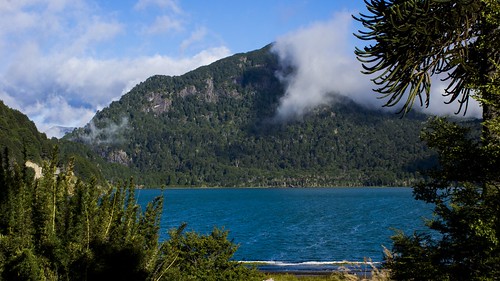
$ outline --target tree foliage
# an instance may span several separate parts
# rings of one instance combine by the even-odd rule
[[[398,280],[493,280],[500,275],[500,181],[500,158],[491,154],[491,149],[483,145],[477,135],[471,134],[469,129],[441,119],[435,119],[423,133],[423,137],[429,145],[438,152],[440,166],[429,172],[432,180],[418,184],[414,188],[415,198],[435,205],[435,217],[426,223],[432,231],[432,235],[419,233],[409,236],[399,233],[393,237],[394,243],[393,254],[387,257],[387,266],[393,270],[393,276]]]
[[[211,280],[215,281],[220,280],[263,280],[255,271],[245,268],[239,263],[231,260],[238,247],[227,238],[229,232],[215,228],[209,235],[201,235],[195,232],[183,232],[187,224],[183,224],[177,229],[173,229],[169,231],[170,238],[164,245],[163,251],[174,258],[170,264],[170,269],[165,274],[166,280]]]
[[[210,237],[191,234],[184,236],[179,232],[167,242],[159,242],[159,227],[162,210],[162,197],[158,197],[142,210],[135,200],[133,182],[104,187],[99,187],[95,181],[84,183],[74,176],[72,162],[62,168],[57,168],[57,151],[54,151],[52,159],[44,165],[44,177],[35,180],[27,167],[10,164],[7,151],[1,158],[0,180],[0,280],[174,280],[187,280],[189,276],[199,276],[199,280],[217,280],[213,276],[218,276],[220,269],[225,269],[224,273],[228,280],[250,280],[255,277],[257,273],[230,259],[236,248],[234,244],[227,240],[227,233],[216,230]],[[186,264],[193,261],[204,265],[202,269]],[[176,245],[187,245],[190,247],[181,247]]]
[[[402,111],[406,113],[412,106],[417,97],[421,104],[429,104],[432,75],[439,75],[444,80],[449,82],[444,94],[450,97],[450,103],[456,100],[460,102],[460,110],[475,90],[486,85],[499,63],[500,32],[498,28],[498,1],[468,0],[453,1],[449,0],[394,0],[390,1],[378,0],[365,0],[370,15],[361,15],[358,19],[367,30],[361,31],[356,36],[362,40],[375,41],[376,43],[355,51],[364,68],[366,74],[375,74],[374,82],[378,87],[374,90],[388,97],[387,106],[394,106],[406,97]],[[489,99],[493,98],[484,89],[474,93]]]
[[[482,134],[473,134],[474,130],[439,118],[432,120],[422,134],[422,139],[437,152],[439,165],[428,171],[429,178],[413,187],[415,198],[435,205],[435,217],[428,222],[429,228],[434,231],[428,234],[416,233],[410,236],[400,232],[393,237],[393,249],[387,256],[386,266],[392,270],[393,277],[398,280],[496,280],[500,274],[500,163],[500,79],[500,0],[467,0],[459,1],[439,0],[383,1],[365,1],[372,15],[361,15],[359,19],[368,30],[362,31],[358,37],[365,40],[373,40],[375,44],[356,51],[368,74],[377,74],[374,82],[381,87],[374,89],[388,97],[388,107],[397,104],[403,97],[407,99],[401,111],[408,112],[416,98],[421,99],[424,95],[427,104],[430,97],[431,75],[440,74],[449,83],[446,92],[451,101],[458,99],[462,107],[472,95],[483,107]]]

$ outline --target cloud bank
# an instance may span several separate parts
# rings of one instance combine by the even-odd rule
[[[9,106],[25,113],[34,121],[39,130],[46,132],[51,136],[59,130],[49,130],[54,126],[80,127],[86,124],[98,110],[108,105],[111,101],[116,100],[138,83],[155,74],[178,75],[229,55],[229,49],[223,46],[210,46],[192,53],[175,57],[161,54],[143,55],[130,55],[114,54],[124,48],[117,48],[116,44],[130,44],[140,49],[152,35],[157,36],[183,31],[183,12],[174,0],[140,0],[133,8],[138,14],[149,8],[159,12],[157,16],[152,18],[148,26],[135,26],[119,20],[112,14],[104,14],[101,9],[82,0],[27,0],[25,1],[3,1],[0,7],[0,98]],[[186,40],[193,40],[191,32],[186,30]],[[186,48],[189,43],[185,43],[181,48]],[[135,38],[139,43],[130,41]],[[139,49],[136,53],[142,53]]]
[[[273,50],[279,57],[284,69],[293,69],[293,73],[278,73],[278,77],[286,84],[285,96],[281,99],[276,118],[281,119],[299,118],[310,110],[322,105],[329,104],[335,101],[335,96],[339,95],[347,97],[364,106],[381,109],[386,101],[379,99],[380,95],[371,90],[376,86],[370,81],[370,77],[361,73],[361,64],[355,59],[354,50],[355,39],[352,34],[354,22],[349,12],[335,13],[329,21],[316,23],[278,38],[274,46]],[[430,114],[445,115],[452,115],[458,108],[458,104],[443,104],[447,99],[442,96],[446,85],[438,79],[433,79],[431,99],[429,108],[420,107],[416,101],[414,108]],[[471,99],[469,105],[467,116],[480,117],[481,111],[477,102]],[[386,108],[386,110],[396,111],[401,108],[397,106],[393,108]]]
[[[56,56],[42,56],[36,52],[22,51],[23,57],[10,66],[3,74],[0,83],[0,99],[4,100],[9,106],[16,108],[27,114],[34,120],[40,130],[45,131],[54,125],[81,126],[88,122],[96,111],[108,105],[112,100],[116,100],[138,83],[155,74],[161,74],[178,75],[202,65],[207,64],[215,60],[228,55],[229,51],[225,48],[217,48],[204,51],[190,58],[180,59],[174,59],[161,55],[128,59],[121,59],[101,60],[90,57],[79,57],[66,55]]]

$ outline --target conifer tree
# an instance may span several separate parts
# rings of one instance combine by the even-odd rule
[[[430,229],[437,231],[438,235],[417,233],[411,236],[399,233],[393,237],[394,242],[393,251],[387,255],[387,267],[391,269],[396,280],[492,280],[500,275],[500,80],[500,0],[365,0],[369,13],[356,18],[366,27],[356,36],[375,43],[355,51],[367,74],[375,74],[374,83],[378,86],[375,90],[388,99],[386,106],[393,106],[403,101],[402,113],[408,113],[416,99],[428,105],[431,95],[431,76],[438,74],[448,83],[445,93],[451,103],[456,100],[461,104],[458,110],[467,110],[467,103],[471,97],[479,101],[483,110],[482,134],[480,138],[471,134],[468,129],[440,118],[432,120],[422,136],[429,146],[437,151],[440,165],[429,172],[430,179],[415,186],[414,191],[415,198],[435,205],[436,218],[428,222]]]
[[[127,183],[120,183],[115,186],[98,186],[95,180],[85,183],[74,177],[72,161],[67,166],[58,168],[57,147],[53,152],[52,160],[45,163],[43,177],[34,181],[24,165],[11,164],[7,150],[0,158],[0,210],[2,215],[0,221],[0,280],[173,280],[185,280],[192,276],[204,276],[205,280],[212,280],[220,274],[222,264],[225,280],[253,280],[259,276],[256,272],[230,260],[236,246],[227,239],[227,234],[206,236],[198,235],[181,236],[185,244],[202,245],[197,248],[175,248],[168,246],[180,240],[175,235],[171,243],[159,242],[160,219],[163,209],[163,197],[158,197],[147,205],[144,210],[137,204],[135,196],[135,187],[132,180]],[[208,265],[200,268],[182,264],[179,256],[197,255],[196,261]],[[178,268],[189,269],[189,272],[178,272]],[[216,255],[218,263],[210,263]],[[220,252],[228,253],[221,256]],[[196,243],[203,240],[203,244]]]

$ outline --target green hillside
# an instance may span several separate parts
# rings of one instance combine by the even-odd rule
[[[418,169],[427,167],[432,161],[431,154],[419,140],[419,133],[427,117],[415,114],[402,118],[396,115],[364,108],[345,98],[338,97],[333,105],[320,108],[298,120],[281,123],[273,119],[280,98],[284,92],[283,86],[274,75],[279,68],[277,57],[267,48],[243,54],[234,55],[180,76],[154,76],[139,84],[119,100],[97,113],[90,124],[71,133],[65,138],[85,144],[109,161],[130,167],[136,173],[136,182],[149,186],[323,186],[409,185],[419,176]]]
[[[10,154],[15,160],[23,160],[23,150],[25,150],[27,158],[30,160],[40,163],[42,158],[44,158],[50,155],[52,143],[47,138],[45,134],[38,132],[38,131],[34,123],[25,115],[19,111],[9,108],[0,100],[0,148],[7,148]]]
[[[122,165],[110,163],[106,161],[85,145],[66,140],[48,139],[44,133],[40,133],[33,122],[25,115],[19,111],[10,108],[0,101],[0,148],[3,154],[6,148],[11,160],[20,164],[27,160],[34,162],[41,166],[43,161],[51,158],[55,147],[58,148],[60,163],[65,165],[72,158],[75,164],[75,174],[81,178],[88,179],[94,177],[100,181],[118,179],[126,179],[122,176],[130,174],[129,168]]]

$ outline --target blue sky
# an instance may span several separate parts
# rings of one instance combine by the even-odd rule
[[[232,54],[258,49],[272,42],[276,42],[275,52],[283,59],[299,68],[297,76],[281,78],[289,86],[280,110],[282,115],[301,114],[308,108],[330,101],[325,93],[336,92],[349,96],[362,103],[380,105],[372,93],[369,78],[359,75],[360,68],[353,55],[354,44],[361,44],[352,35],[359,27],[350,16],[364,10],[363,0],[210,0],[116,0],[108,1],[84,0],[0,0],[0,98],[9,106],[20,110],[31,118],[40,130],[56,136],[58,132],[49,130],[54,126],[83,126],[101,109],[127,92],[136,84],[155,74],[178,75]],[[442,108],[440,103],[433,108],[438,111]]]
[[[154,0],[137,1],[110,1],[99,7],[115,18],[118,22],[125,23],[128,31],[120,37],[133,45],[126,49],[132,54],[149,55],[160,53],[172,56],[181,56],[192,55],[204,49],[221,46],[225,46],[233,53],[244,52],[256,49],[275,41],[277,37],[315,22],[329,20],[336,11],[354,11],[365,8],[362,0],[353,1],[343,0],[332,1],[324,0],[301,1],[293,0],[263,0],[243,1],[225,0],[203,1],[176,1]],[[120,51],[128,51],[122,48],[116,48]]]

